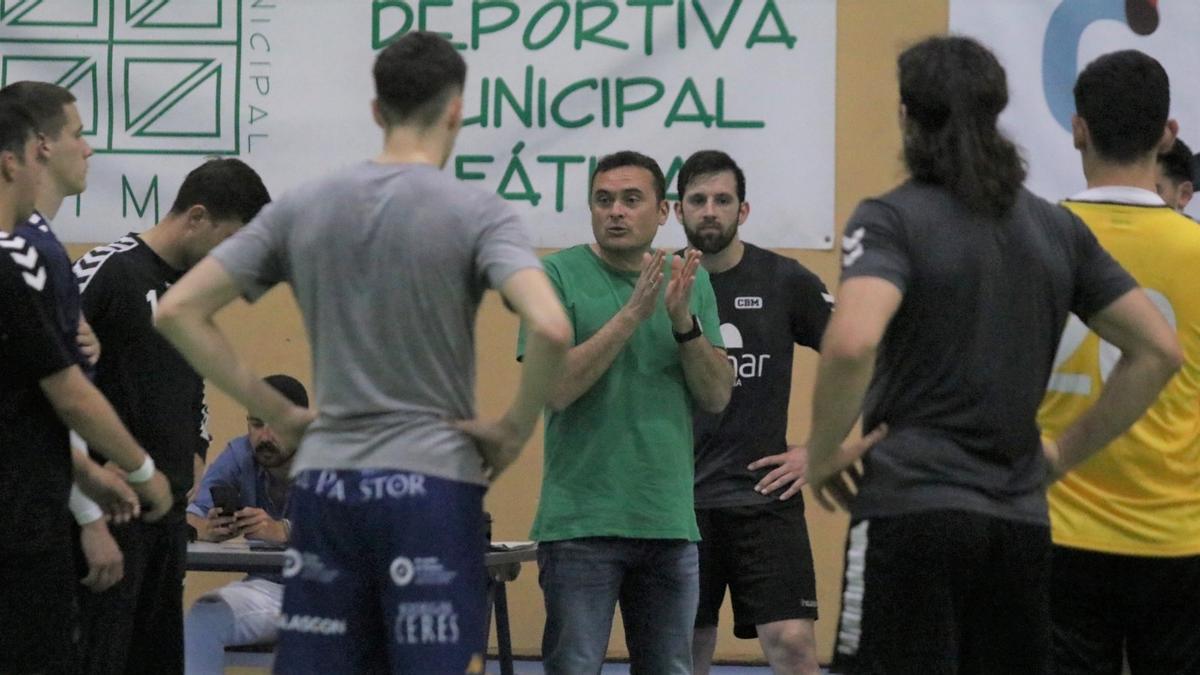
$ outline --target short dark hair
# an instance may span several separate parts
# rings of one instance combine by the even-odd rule
[[[10,100],[24,107],[35,120],[37,131],[50,137],[57,137],[66,123],[66,116],[63,110],[64,106],[76,102],[76,97],[63,87],[45,82],[29,81],[17,81],[0,89],[0,100]]]
[[[1158,160],[1165,175],[1176,183],[1190,182],[1195,183],[1195,158],[1189,147],[1177,137],[1169,152],[1159,155]]]
[[[638,152],[626,150],[616,152],[602,157],[597,163],[589,181],[589,195],[598,174],[628,166],[639,167],[645,169],[651,173],[657,201],[661,203],[666,197],[666,180],[661,168],[655,160]]]
[[[1015,203],[1026,174],[1023,162],[1015,146],[997,129],[997,119],[1008,103],[1006,73],[994,55],[974,39],[958,36],[940,36],[926,39],[905,50],[897,60],[901,103],[905,106],[904,160],[913,179],[945,187],[975,212],[997,217],[1007,214]]]
[[[285,374],[274,374],[263,378],[264,381],[275,389],[296,406],[307,408],[309,405],[309,398],[306,390],[302,383],[290,376]]]
[[[195,205],[203,205],[214,219],[236,218],[246,224],[272,199],[261,178],[250,166],[240,160],[232,158],[214,158],[206,161],[188,174],[182,184],[171,209],[172,214],[182,214]]]
[[[0,100],[0,152],[12,152],[16,154],[20,162],[24,163],[26,143],[36,134],[36,125],[33,118],[26,108],[10,100]]]
[[[739,202],[744,202],[746,193],[745,177],[742,170],[738,165],[727,153],[717,150],[702,150],[694,153],[684,162],[679,171],[677,178],[677,192],[681,200],[686,190],[694,178],[728,171],[733,173],[736,181],[736,194]]]
[[[1086,123],[1097,152],[1104,158],[1121,163],[1134,162],[1153,150],[1162,139],[1170,108],[1170,90],[1168,74],[1157,60],[1137,50],[1122,50],[1100,56],[1085,67],[1078,77],[1074,86],[1076,112]]]
[[[381,113],[387,125],[416,124],[425,128],[435,123],[450,97],[463,89],[466,75],[466,63],[456,49],[442,36],[430,31],[416,31],[405,35],[381,51],[377,57],[373,69],[376,93]]]

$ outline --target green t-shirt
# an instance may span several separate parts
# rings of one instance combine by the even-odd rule
[[[597,536],[699,540],[693,506],[693,403],[684,378],[681,359],[664,302],[660,299],[657,311],[638,327],[612,364],[591,389],[561,412],[547,411],[545,430],[544,472],[541,496],[531,536],[534,540],[548,541]],[[574,345],[587,341],[627,303],[639,274],[615,269],[602,261],[586,244],[553,253],[542,260],[545,270],[560,296],[574,331]],[[689,303],[706,336],[715,346],[722,347],[715,297],[706,270],[698,268]],[[524,354],[524,330],[518,340],[518,354]],[[671,271],[665,266],[664,290]]]

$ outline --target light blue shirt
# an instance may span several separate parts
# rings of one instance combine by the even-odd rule
[[[203,518],[213,506],[211,491],[212,485],[231,485],[237,487],[240,493],[242,506],[261,508],[273,519],[280,520],[288,515],[287,500],[282,504],[275,504],[270,497],[269,487],[271,478],[267,470],[255,463],[248,435],[244,435],[230,441],[226,448],[206,470],[194,500],[187,508],[188,512]]]

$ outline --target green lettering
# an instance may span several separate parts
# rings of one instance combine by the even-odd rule
[[[719,30],[715,32],[707,14],[699,0],[693,0],[692,4],[711,43],[715,49],[719,49],[727,36],[734,18],[739,11],[742,0],[734,0],[726,14]]]
[[[525,142],[517,142],[512,151],[512,157],[506,169],[497,192],[503,198],[510,201],[529,201],[535,208],[540,201],[542,195],[534,190],[528,175],[519,157],[520,152],[525,148]],[[522,183],[522,191],[516,192],[509,190],[508,186],[515,175]]]
[[[575,50],[581,50],[584,41],[588,41],[622,50],[627,50],[629,46],[627,42],[601,36],[602,32],[615,21],[618,16],[619,11],[616,3],[611,0],[577,0],[575,22]],[[608,10],[608,14],[598,25],[588,28],[584,28],[584,18],[588,9],[604,8]]]
[[[607,78],[603,78],[600,83],[601,87],[601,122],[603,128],[609,128],[611,120],[611,107],[610,103],[611,99],[611,81]]]
[[[525,68],[524,93],[523,102],[519,102],[511,89],[505,80],[501,78],[495,78],[495,101],[494,126],[499,129],[502,125],[502,118],[503,102],[507,101],[514,113],[526,127],[531,127],[533,123],[533,107],[532,103],[533,83],[533,67],[530,65]]]
[[[543,77],[538,79],[537,100],[537,110],[538,128],[546,128],[547,112],[547,79]]]
[[[471,49],[478,50],[481,35],[499,32],[510,26],[517,21],[520,11],[517,4],[508,0],[477,0],[472,5]],[[508,12],[507,17],[495,23],[484,25],[481,22],[483,12],[490,9],[501,9]]]
[[[419,0],[418,7],[418,29],[423,31],[428,30],[428,13],[431,8],[448,7],[452,7],[455,0]],[[467,44],[453,41],[453,34],[449,32],[438,32],[439,35],[447,39],[456,49],[461,50],[467,49]]]
[[[488,128],[490,96],[489,98],[490,86],[490,79],[486,77],[481,79],[481,93],[479,98],[480,104],[480,111],[479,115],[463,119],[463,127],[478,125],[483,128]]]
[[[677,34],[678,48],[681,50],[686,49],[687,43],[686,0],[680,0],[677,7]]]
[[[725,119],[725,82],[724,78],[718,78],[716,86],[716,124],[718,128],[765,128],[765,122],[760,120],[750,120],[742,121]]]
[[[665,180],[668,190],[665,198],[670,201],[679,201],[680,197],[677,193],[671,191],[671,187],[675,185],[675,179],[684,162],[684,158],[676,156],[670,165],[665,175]]]
[[[376,50],[382,49],[410,30],[415,16],[412,9],[404,0],[374,0],[372,10],[372,48]],[[403,22],[399,29],[392,31],[385,38],[382,32],[382,17],[386,9],[400,10],[404,17]]]
[[[627,5],[633,7],[641,6],[645,8],[644,47],[644,53],[647,55],[653,55],[653,37],[654,33],[653,26],[653,17],[655,7],[662,6],[670,7],[674,2],[674,0],[626,0]]]
[[[532,16],[523,33],[523,43],[526,49],[534,51],[539,50],[550,44],[559,36],[566,26],[570,17],[570,6],[563,0],[558,0],[548,3],[539,8]],[[559,20],[545,38],[535,41],[532,37],[535,28],[549,11],[556,8],[561,10]]]
[[[663,83],[653,78],[645,77],[635,77],[633,78],[617,78],[616,83],[616,127],[623,127],[626,113],[644,109],[651,106],[662,98],[665,91]],[[648,86],[652,88],[653,92],[641,100],[628,102],[626,95],[627,89],[638,86]]]
[[[139,218],[144,218],[152,198],[154,209],[154,222],[158,223],[160,219],[158,193],[158,175],[153,176],[145,196],[140,206],[126,175],[122,175],[123,193],[122,208],[122,216],[127,219],[129,202],[133,201],[134,208]]]
[[[789,32],[781,13],[774,0],[767,0],[749,37],[746,44],[746,49],[752,49],[756,43],[781,43],[786,45],[788,49],[793,49],[798,39]],[[779,33],[774,35],[760,35],[768,18],[772,18]]]
[[[560,213],[564,211],[565,205],[565,170],[567,164],[584,163],[586,158],[582,156],[550,155],[543,155],[538,157],[538,163],[544,163],[555,164],[556,174],[555,210]]]
[[[579,90],[585,88],[596,90],[599,86],[598,80],[593,78],[574,82],[566,86],[553,98],[550,108],[551,119],[559,126],[566,129],[578,128],[586,126],[593,122],[595,118],[594,114],[590,113],[578,119],[568,119],[562,113],[562,104],[570,95]]]
[[[455,161],[455,174],[458,179],[463,180],[482,180],[486,178],[486,174],[481,171],[467,171],[467,163],[479,164],[489,164],[493,163],[495,158],[490,155],[458,155]]]
[[[713,120],[712,116],[707,112],[695,82],[689,76],[684,82],[677,96],[667,117],[664,125],[668,128],[677,123],[701,123],[706,127],[711,127]],[[695,111],[689,114],[681,114],[682,107],[690,99]]]

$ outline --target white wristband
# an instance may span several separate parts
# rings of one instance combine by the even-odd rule
[[[102,518],[104,514],[100,506],[85,495],[77,485],[72,485],[69,498],[69,508],[79,526],[86,525]]]
[[[70,446],[74,452],[83,456],[88,456],[88,446],[86,442],[78,433],[73,430],[69,430]]]
[[[151,457],[147,454],[144,462],[138,469],[128,474],[125,480],[131,484],[139,484],[147,482],[153,477],[155,470],[155,464]]]

